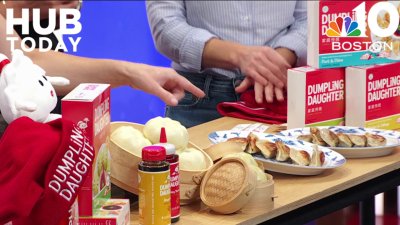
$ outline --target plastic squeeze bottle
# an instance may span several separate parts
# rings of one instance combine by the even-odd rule
[[[180,192],[179,169],[179,156],[180,155],[176,154],[176,150],[175,145],[171,144],[172,143],[167,143],[167,140],[166,131],[164,127],[161,128],[160,137],[160,143],[156,144],[156,146],[163,146],[166,150],[166,160],[170,165],[170,183],[171,191],[170,189],[171,197],[171,222],[174,223],[178,221],[179,221],[180,215]]]

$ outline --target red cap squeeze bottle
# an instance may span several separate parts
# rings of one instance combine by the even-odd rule
[[[156,146],[163,146],[166,150],[166,161],[169,162],[170,166],[170,176],[171,198],[171,222],[173,223],[179,221],[180,213],[180,196],[179,173],[179,155],[176,154],[176,149],[174,145],[170,143],[167,142],[167,137],[165,127],[162,127],[160,133],[160,143],[156,144]]]

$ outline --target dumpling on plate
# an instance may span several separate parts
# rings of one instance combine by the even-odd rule
[[[367,141],[367,146],[370,147],[374,147],[385,146],[386,144],[386,138],[380,135],[373,134],[369,133],[365,133],[365,134]]]
[[[312,143],[322,146],[327,146],[327,143],[326,142],[321,139],[323,138],[316,136],[318,135],[312,134],[313,138],[313,139]]]
[[[317,145],[313,145],[313,151],[311,159],[310,166],[320,167],[324,164],[325,160],[325,156],[324,152],[319,149]]]
[[[352,134],[348,134],[348,136],[351,141],[354,145],[354,147],[365,147],[367,142],[367,139],[365,135],[358,135]]]
[[[353,145],[352,141],[349,139],[348,135],[340,132],[338,134],[337,132],[338,141],[339,139],[338,147],[352,147]]]
[[[256,142],[258,139],[257,135],[253,134],[255,133],[250,133],[247,138],[248,146],[247,144],[246,152],[252,154],[259,152],[261,151],[257,148],[256,143]]]
[[[313,138],[312,144],[313,143],[321,146],[325,146],[327,145],[325,141],[321,138],[320,131],[318,128],[314,127],[310,127],[310,132]]]
[[[275,143],[267,141],[268,140],[260,140],[256,141],[256,146],[261,152],[265,158],[273,158],[276,156],[277,152],[277,147]]]
[[[310,142],[310,144],[313,140],[313,136],[310,134],[306,134],[308,135],[299,135],[297,138],[297,140],[308,142]]]
[[[275,134],[279,132],[287,130],[287,126],[277,125],[272,125],[268,127],[264,132],[265,133]]]
[[[327,143],[330,147],[336,147],[338,145],[339,141],[339,140],[336,134],[328,129],[326,128],[322,128],[324,129],[320,129],[320,135],[323,141]]]
[[[281,141],[279,140],[275,142],[277,148],[277,152],[276,159],[278,161],[287,161],[290,157],[290,148]]]
[[[294,164],[295,164],[303,166],[308,166],[310,163],[310,157],[307,151],[294,149],[295,148],[290,148],[290,158]]]
[[[231,138],[226,141],[228,142],[232,142],[239,143],[241,146],[243,151],[245,151],[248,145],[248,143],[247,138],[241,137],[233,137],[235,138]]]

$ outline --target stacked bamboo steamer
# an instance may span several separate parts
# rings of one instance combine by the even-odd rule
[[[141,161],[141,156],[135,154],[130,151],[111,139],[110,142],[111,166],[111,178],[113,183],[123,189],[135,194],[138,194],[138,165]],[[189,204],[200,199],[200,184],[204,174],[213,166],[213,162],[209,156],[201,149],[189,142],[188,146],[195,149],[203,154],[206,162],[206,167],[202,170],[184,170],[180,169],[180,196],[181,204]],[[121,126],[130,126],[142,132],[143,132],[144,125],[127,122],[111,122],[110,131],[112,133]]]
[[[254,194],[257,182],[257,176],[255,172],[250,169],[242,159],[238,158],[228,158],[220,161],[208,171],[201,185],[201,191],[200,195],[203,202],[213,210],[220,213],[229,214],[237,211],[247,204]]]
[[[269,174],[265,174],[266,179],[258,180],[256,170],[250,165],[249,161],[240,157],[240,154],[248,154],[243,152],[243,145],[230,142],[224,142],[212,146],[205,150],[211,157],[214,161],[218,161],[213,167],[209,169],[203,179],[200,190],[200,195],[203,202],[214,211],[224,214],[228,214],[236,212],[239,210],[246,211],[251,211],[258,208],[269,210],[273,208],[274,184],[273,177]],[[262,164],[257,163],[259,168],[264,171]],[[255,162],[250,156],[251,160]]]
[[[192,203],[200,199],[213,210],[220,213],[227,214],[235,212],[240,209],[244,211],[261,207],[268,209],[273,207],[274,182],[271,175],[266,174],[267,179],[261,182],[257,181],[257,175],[250,167],[247,162],[237,157],[221,158],[232,153],[244,152],[243,144],[236,142],[225,142],[214,145],[204,151],[192,143],[189,142],[188,146],[197,150],[203,154],[206,160],[206,168],[203,170],[184,170],[180,169],[180,200],[183,205]],[[138,194],[138,165],[141,161],[141,157],[122,147],[111,139],[110,143],[111,165],[111,178],[113,183],[122,188],[135,194]],[[130,126],[142,132],[144,125],[126,122],[113,122],[111,125],[111,133],[121,126]],[[260,163],[258,166],[263,167]],[[219,162],[214,165],[218,160]]]

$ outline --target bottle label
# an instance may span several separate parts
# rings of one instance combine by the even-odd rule
[[[175,163],[170,163],[170,175],[171,195],[171,218],[175,218],[180,216],[180,192],[179,173],[179,163],[177,162],[173,162]]]
[[[139,170],[138,176],[139,186],[139,224],[144,225],[167,225],[171,224],[171,209],[170,186],[170,171],[168,170],[160,172],[150,172]]]

